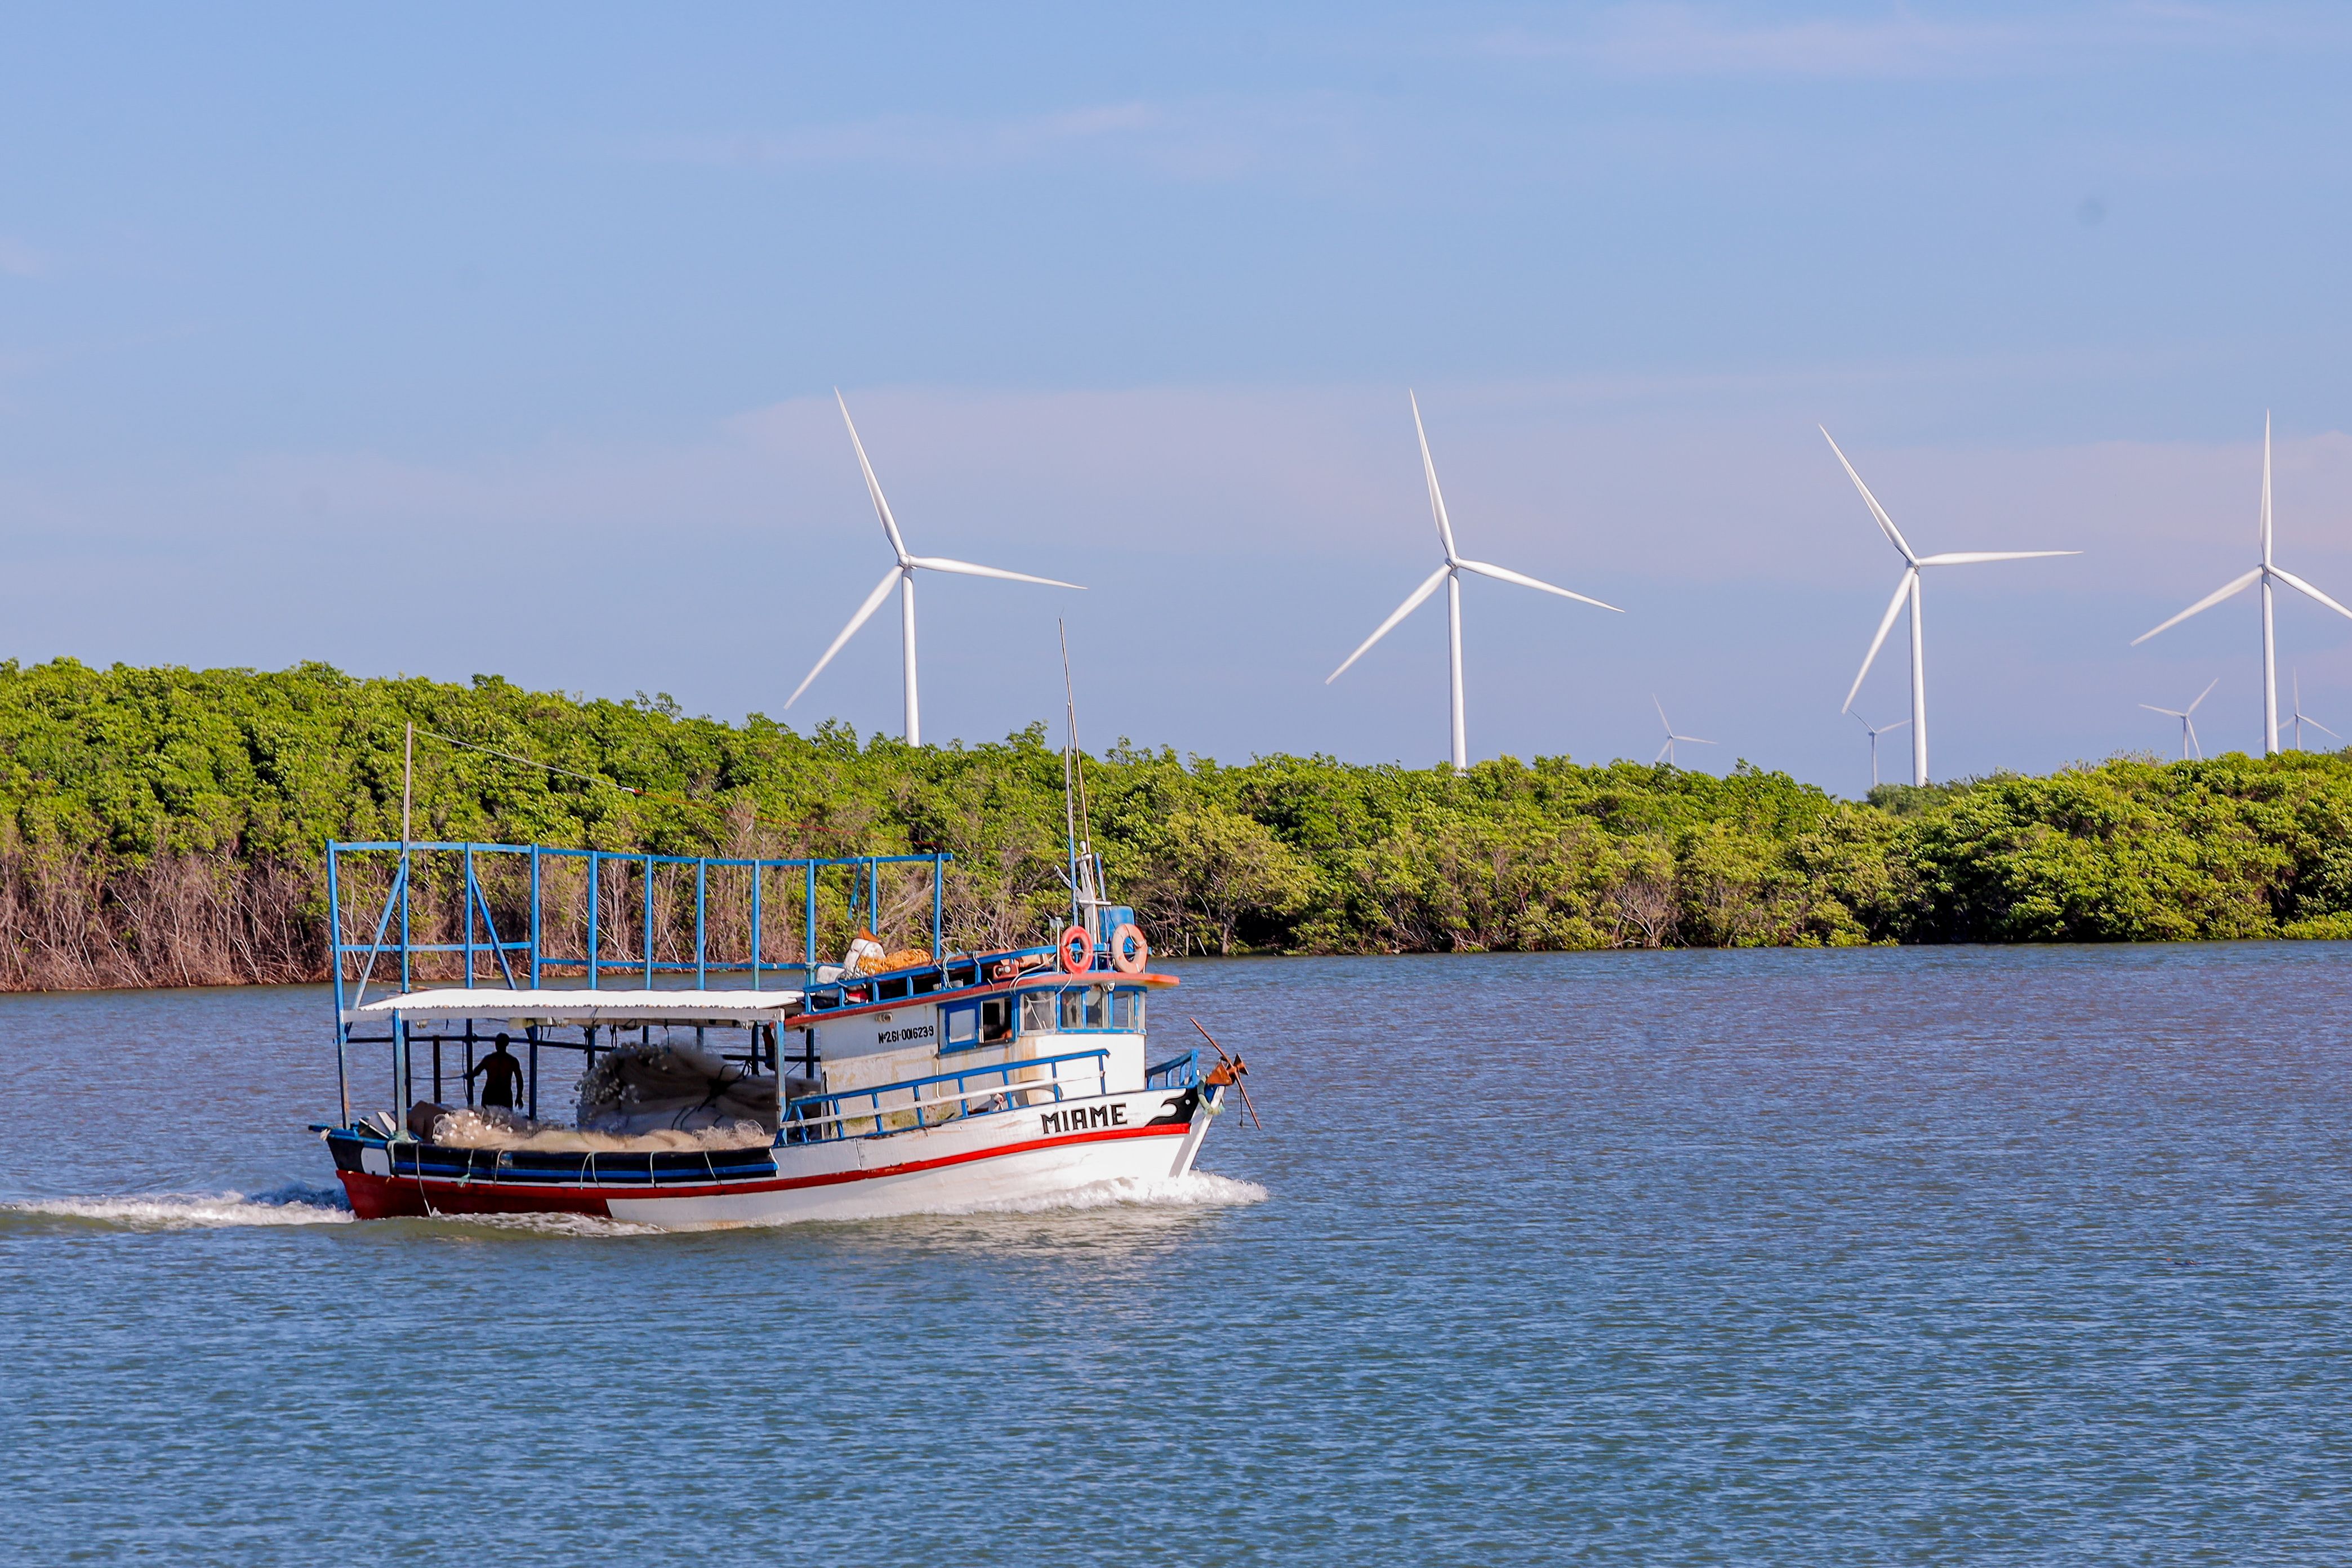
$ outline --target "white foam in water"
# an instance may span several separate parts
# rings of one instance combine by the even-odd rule
[[[62,1197],[0,1203],[0,1214],[74,1220],[138,1231],[348,1224],[356,1219],[340,1189],[295,1184],[260,1194],[220,1193]],[[921,1211],[932,1215],[1030,1215],[1126,1209],[1167,1210],[1249,1205],[1266,1200],[1268,1192],[1253,1183],[1196,1171],[1181,1178],[1119,1179],[1031,1197],[939,1205]],[[531,1234],[590,1238],[661,1234],[663,1228],[576,1214],[436,1215],[427,1223]]]
[[[1269,1195],[1266,1189],[1253,1183],[1197,1171],[1180,1178],[1123,1178],[1030,1197],[946,1205],[926,1211],[940,1214],[1029,1214],[1086,1211],[1124,1207],[1165,1208],[1243,1206],[1265,1201]]]
[[[260,1194],[162,1194],[114,1196],[79,1196],[0,1203],[0,1213],[80,1220],[139,1230],[164,1230],[347,1224],[356,1219],[340,1190],[296,1184]]]
[[[594,1238],[666,1234],[664,1227],[624,1222],[601,1216],[559,1212],[532,1212],[508,1214],[436,1214],[428,1220],[415,1222],[514,1232],[522,1234]]]

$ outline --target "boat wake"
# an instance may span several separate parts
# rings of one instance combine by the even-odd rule
[[[594,1238],[661,1236],[668,1233],[664,1227],[620,1221],[602,1216],[556,1212],[505,1214],[436,1214],[425,1217],[413,1217],[379,1223],[441,1227],[469,1232],[487,1232],[520,1236]]]
[[[0,1203],[0,1222],[57,1223],[144,1232],[259,1226],[283,1226],[348,1224],[355,1218],[340,1187],[294,1184],[262,1193],[160,1194],[43,1198]]]
[[[974,1202],[926,1208],[925,1213],[946,1215],[971,1214],[1036,1214],[1129,1208],[1202,1208],[1244,1206],[1265,1201],[1268,1190],[1253,1183],[1197,1171],[1180,1178],[1118,1179],[1021,1199]]]
[[[137,1233],[350,1224],[356,1219],[341,1188],[297,1183],[261,1193],[166,1194],[58,1197],[0,1202],[0,1230],[39,1226],[121,1230]],[[988,1200],[924,1208],[922,1215],[1030,1215],[1111,1211],[1173,1211],[1251,1205],[1267,1199],[1267,1190],[1251,1182],[1196,1172],[1181,1178],[1121,1179],[1021,1199]],[[393,1223],[514,1234],[591,1238],[659,1235],[663,1228],[580,1215],[552,1214],[450,1215]]]

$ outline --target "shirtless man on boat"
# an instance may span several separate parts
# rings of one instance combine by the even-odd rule
[[[494,1051],[467,1071],[467,1078],[484,1077],[479,1100],[483,1107],[514,1110],[517,1107],[518,1095],[523,1074],[521,1064],[509,1050],[509,1036],[502,1031],[494,1037]]]

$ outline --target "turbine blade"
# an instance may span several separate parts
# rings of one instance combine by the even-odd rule
[[[1083,585],[943,558],[909,557],[907,565],[952,574],[964,574],[1077,589],[1082,589]]]
[[[2352,617],[2352,611],[2302,579],[2274,566],[2270,568],[2271,574],[2315,601],[2348,617]]]
[[[1916,569],[1906,566],[1906,570],[1898,582],[1898,586],[1888,606],[1847,698],[1841,710],[1849,710],[1852,703],[1904,605]]]
[[[1685,743],[1714,744],[1717,743],[1706,739],[1678,734],[1672,737],[1675,741]]]
[[[2149,631],[2134,639],[2130,646],[2137,646],[2176,625],[2233,595],[2256,583],[2262,575],[2263,569],[2258,567],[2230,583]]]
[[[1417,397],[1409,390],[1409,399],[1411,403],[1433,514],[1446,560],[1451,564],[1456,561],[1455,545],[1417,403]]]
[[[2147,710],[2158,712],[2163,715],[2185,719],[2187,715],[2180,710],[2168,710],[2154,705],[2141,703],[2137,704]]]
[[[1654,759],[1654,765],[1665,761],[1671,753],[1673,747],[1673,742],[1670,738],[1662,748]]]
[[[1916,563],[1920,566],[1973,563],[2048,557],[2078,555],[2082,551],[1982,552],[1947,552],[1919,559]]]
[[[2194,710],[2218,684],[2218,676],[2191,703],[2186,712],[2192,714]]]
[[[902,564],[908,560],[908,553],[874,470],[868,459],[842,396],[836,387],[836,400],[841,409],[874,505],[891,547]]]
[[[1426,600],[1451,571],[1451,566],[1441,566],[1412,593],[1326,680],[1326,684],[1331,683],[1403,618]]]
[[[1624,613],[1618,607],[1491,563],[1461,558],[1454,563],[1464,569],[1498,580],[1540,590],[1617,613]]]
[[[1662,726],[1670,742],[1673,737],[1670,721],[1664,714],[1661,701],[1654,692],[1654,705],[1661,719]]]
[[[2343,738],[2340,734],[2318,721],[2306,715],[2296,714],[2298,722],[2306,723],[2335,738]]]
[[[1903,555],[1908,563],[1916,564],[1917,559],[1885,510],[1875,499],[1824,427],[1817,426],[1822,433],[1885,533]]]
[[[896,565],[889,570],[784,704],[787,710],[816,678],[846,642],[877,609],[901,577],[904,568]]]
[[[1882,733],[1891,732],[1907,726],[1912,722],[1908,718],[1884,727],[1877,732]]]

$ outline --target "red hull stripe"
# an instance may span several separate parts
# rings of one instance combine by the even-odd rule
[[[859,1182],[958,1165],[1047,1148],[1141,1137],[1182,1136],[1190,1131],[1189,1121],[1161,1126],[1118,1128],[1034,1140],[929,1160],[905,1162],[889,1166],[797,1177],[699,1185],[636,1184],[542,1185],[340,1172],[356,1213],[364,1218],[422,1215],[427,1199],[436,1208],[455,1212],[519,1213],[563,1212],[609,1215],[608,1198],[688,1198],[768,1193]]]

